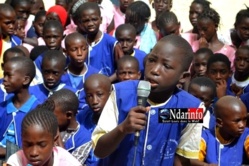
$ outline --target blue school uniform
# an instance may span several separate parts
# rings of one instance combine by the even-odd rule
[[[21,124],[23,119],[28,112],[36,107],[39,103],[37,99],[34,95],[30,95],[32,96],[17,110],[12,101],[13,99],[13,97],[0,104],[0,128],[0,140],[1,142],[4,138],[4,136],[7,131],[9,127],[12,122],[14,123],[15,138],[15,142],[20,148],[21,146]]]
[[[63,83],[61,83],[54,89],[48,90],[50,89],[46,88],[44,84],[40,84],[33,86],[29,87],[29,91],[31,95],[32,93],[42,104],[50,95],[54,94],[52,93],[61,89],[68,89],[77,94],[77,91],[71,87],[70,87]]]
[[[115,59],[114,54],[114,48],[117,42],[116,39],[109,35],[104,33],[102,33],[102,35],[99,41],[94,45],[88,44],[91,46],[95,53],[91,53],[89,58],[88,59],[88,65],[90,65],[99,70],[100,72],[101,73],[107,76],[111,76],[115,71],[115,67],[114,63]]]
[[[246,94],[241,95],[241,97],[240,97],[242,101],[245,105],[247,109],[247,112],[249,112],[249,93],[244,93]]]
[[[96,126],[96,124],[94,124],[93,119],[93,111],[88,107],[90,106],[86,106],[84,109],[77,114],[77,121],[82,125],[89,131],[92,133]]]
[[[174,162],[174,158],[178,145],[180,139],[181,133],[187,125],[187,123],[159,123],[159,111],[168,108],[198,108],[200,105],[200,100],[182,90],[176,89],[168,101],[162,104],[155,106],[151,106],[151,110],[147,117],[148,117],[147,125],[145,129],[140,131],[140,136],[136,151],[137,151],[135,162],[135,166],[142,165],[155,165],[172,166]],[[114,84],[114,91],[116,99],[116,103],[118,110],[118,124],[124,121],[127,115],[131,108],[137,106],[137,88],[139,81],[126,81]],[[134,134],[128,134],[123,140],[115,151],[109,156],[103,159],[99,160],[99,165],[107,166],[131,166],[133,162],[134,152]]]
[[[146,57],[146,53],[145,52],[138,49],[134,48],[134,53],[135,51],[134,57],[138,60],[139,64],[139,68],[142,73],[144,72],[144,58]]]
[[[248,138],[249,133],[249,129],[247,128],[246,128],[242,135],[229,144],[225,145],[221,144],[217,139],[215,132],[215,129],[211,130],[204,130],[202,133],[202,139],[201,144],[205,144],[206,150],[202,149],[200,150],[204,150],[206,153],[204,160],[204,162],[210,163],[217,164],[221,166],[229,166],[227,165],[236,166],[242,166],[245,155],[245,150],[244,146],[246,141],[248,144],[249,136]]]
[[[22,44],[22,40],[17,36],[15,35],[11,35],[10,38],[11,43],[11,47],[13,47],[18,46]]]

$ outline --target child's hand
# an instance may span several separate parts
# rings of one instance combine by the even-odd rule
[[[243,89],[242,88],[237,86],[236,84],[232,84],[231,87],[232,92],[237,96],[235,97],[241,97],[239,96],[243,93]]]
[[[199,48],[208,48],[209,46],[209,45],[207,41],[204,37],[201,37],[199,40]]]
[[[225,80],[220,80],[216,82],[216,89],[217,97],[220,98],[226,95],[227,84]]]
[[[138,106],[133,108],[129,111],[129,112],[126,118],[122,123],[123,132],[126,134],[130,134],[140,130],[144,129],[147,122],[147,120],[146,111],[147,113],[149,108]]]

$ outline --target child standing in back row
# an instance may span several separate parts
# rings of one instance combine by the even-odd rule
[[[190,45],[185,40],[178,36],[174,35],[170,35],[160,40],[153,49],[146,59],[145,64],[145,80],[150,82],[151,90],[147,102],[147,108],[142,106],[137,106],[137,87],[140,81],[125,81],[114,85],[110,96],[104,108],[98,123],[93,133],[92,138],[95,148],[94,152],[96,156],[104,159],[99,160],[99,165],[125,165],[129,166],[133,164],[138,165],[167,165],[172,166],[174,161],[186,165],[190,165],[189,158],[198,158],[199,145],[201,134],[201,124],[175,123],[160,123],[158,118],[163,111],[167,108],[203,108],[203,104],[196,98],[184,91],[178,89],[176,86],[180,79],[184,79],[192,60],[193,52]],[[134,142],[134,133],[140,130],[140,137],[135,149]]]
[[[76,23],[78,27],[78,32],[82,33],[83,31],[86,35],[86,40],[88,44],[93,50],[97,54],[92,54],[92,50],[89,59],[88,64],[96,68],[103,74],[109,77],[115,74],[115,64],[116,60],[122,55],[117,54],[118,50],[122,52],[117,44],[117,41],[111,36],[100,31],[99,27],[101,23],[101,15],[99,7],[97,3],[89,2],[87,2],[83,4],[76,10],[78,20]]]

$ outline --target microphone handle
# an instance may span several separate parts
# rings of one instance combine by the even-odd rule
[[[137,99],[138,106],[142,106],[146,107],[147,101],[147,97],[138,96]],[[140,135],[140,133],[141,132],[137,131],[136,130],[135,135],[134,145],[137,146]]]

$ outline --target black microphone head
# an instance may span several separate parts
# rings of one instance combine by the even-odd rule
[[[141,80],[138,85],[137,90],[137,96],[144,97],[146,97],[146,99],[149,95],[151,90],[151,86],[149,82],[147,81]]]

